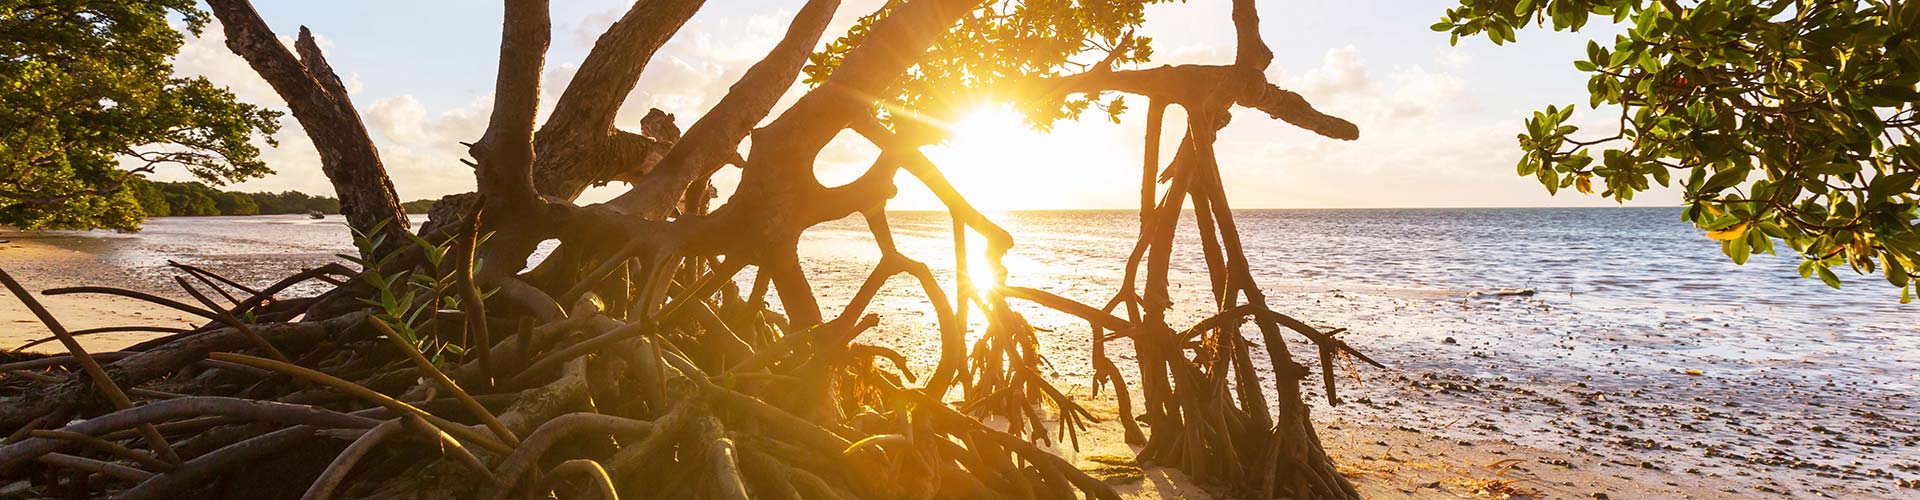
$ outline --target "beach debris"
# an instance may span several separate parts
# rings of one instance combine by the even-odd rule
[[[1540,490],[1522,485],[1517,481],[1512,479],[1485,479],[1465,477],[1458,477],[1445,480],[1441,484],[1449,489],[1464,492],[1474,497],[1492,500],[1506,500],[1532,498],[1537,497],[1541,494]]]
[[[1512,297],[1529,297],[1533,296],[1537,293],[1535,289],[1531,288],[1508,288],[1488,291],[1478,290],[1469,293],[1467,297],[1474,298],[1489,298]]]
[[[1101,454],[1085,456],[1083,459],[1095,465],[1079,467],[1083,472],[1107,484],[1118,485],[1138,482],[1144,480],[1143,470],[1138,461],[1131,457]]]

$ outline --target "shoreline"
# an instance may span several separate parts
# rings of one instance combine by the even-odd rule
[[[1737,361],[1708,362],[1701,354],[1727,352],[1698,342],[1751,330],[1724,326],[1729,322],[1765,327],[1763,312],[1711,310],[1660,321],[1663,329],[1641,336],[1613,338],[1628,328],[1582,319],[1570,296],[1486,301],[1349,286],[1346,290],[1281,285],[1271,290],[1279,306],[1357,329],[1352,338],[1394,369],[1363,372],[1367,382],[1341,383],[1348,404],[1329,409],[1313,382],[1304,386],[1327,451],[1368,498],[1498,498],[1501,493],[1537,492],[1537,498],[1726,498],[1783,497],[1896,498],[1905,493],[1895,482],[1920,474],[1920,460],[1902,457],[1918,433],[1900,419],[1915,410],[1904,396],[1873,399],[1851,380],[1823,390],[1831,395],[1800,403],[1813,383],[1777,381],[1794,376],[1837,374],[1789,367],[1805,358],[1783,357],[1773,378]],[[83,284],[123,287],[193,303],[171,283],[163,258],[178,258],[251,284],[331,257],[337,249],[299,241],[278,242],[266,230],[309,224],[301,219],[236,219],[231,233],[188,235],[205,246],[183,247],[181,243],[155,244],[145,236],[107,233],[0,231],[0,265],[32,291]],[[37,296],[70,330],[123,325],[197,326],[192,315],[141,301],[100,295]],[[1116,485],[1131,498],[1209,498],[1207,492],[1175,471],[1149,468],[1141,480]],[[1104,465],[1088,457],[1133,455],[1110,417],[1084,435],[1080,452],[1055,448],[1087,469]],[[48,333],[15,297],[0,297],[0,350]],[[1614,357],[1639,379],[1580,378],[1574,360],[1634,348]],[[159,334],[120,333],[82,337],[82,344],[94,353],[114,350]],[[1864,401],[1892,420],[1884,426],[1865,416],[1845,416],[1849,400]],[[1833,436],[1838,445],[1816,445],[1827,427],[1863,437],[1886,431],[1885,439]],[[1069,370],[1054,377],[1065,389],[1083,381],[1084,374]],[[1462,324],[1411,321],[1405,318],[1465,318]],[[1111,416],[1112,401],[1083,402]],[[34,352],[62,352],[58,342],[39,345]],[[1063,367],[1077,363],[1074,352],[1059,352]],[[1789,391],[1786,399],[1769,400],[1767,388]],[[1693,367],[1706,368],[1706,376],[1675,371]],[[1795,459],[1813,463],[1814,469],[1792,464]],[[822,299],[845,291],[827,288]],[[1788,437],[1801,444],[1773,445]],[[1867,466],[1846,466],[1864,458]]]
[[[1631,464],[1595,460],[1568,453],[1516,444],[1505,439],[1454,439],[1427,432],[1347,419],[1315,416],[1320,440],[1341,474],[1354,484],[1364,499],[1464,498],[1469,499],[1643,499],[1648,498],[1747,499],[1765,491],[1760,482],[1719,476],[1689,475]],[[1130,466],[1114,462],[1115,457],[1131,458],[1138,448],[1125,443],[1110,400],[1083,402],[1101,421],[1080,434],[1080,451],[1056,442],[1049,450],[1068,458],[1084,470],[1105,472]],[[1125,499],[1134,500],[1232,498],[1214,493],[1177,470],[1148,466],[1139,472],[1124,472],[1105,478]],[[1858,492],[1838,491],[1825,496],[1847,497]]]
[[[1611,462],[1595,463],[1584,457],[1516,444],[1503,440],[1455,440],[1437,434],[1342,418],[1317,417],[1321,440],[1339,469],[1368,498],[1384,499],[1451,498],[1549,498],[1746,498],[1753,486],[1722,478],[1687,476]],[[191,328],[193,316],[146,302],[110,296],[37,296],[71,330],[128,324],[172,323]],[[1112,400],[1083,401],[1102,420],[1081,433],[1079,451],[1058,442],[1048,449],[1091,471],[1125,469],[1138,447],[1125,444]],[[0,244],[0,264],[30,288],[48,279],[47,269],[101,269],[96,259],[83,252],[41,242],[15,241]],[[1121,472],[1107,480],[1128,500],[1224,498],[1177,470],[1149,466],[1137,472]],[[7,349],[17,346],[23,332],[34,339],[48,334],[35,317],[13,297],[4,297],[0,321],[10,326],[0,342]],[[89,352],[108,352],[160,335],[147,333],[115,333],[79,337]],[[61,353],[66,350],[57,342],[47,342],[28,352]],[[42,268],[18,266],[20,257],[45,259],[49,266]],[[66,283],[44,283],[50,287]]]
[[[87,240],[82,236],[25,234],[10,230],[0,233],[0,267],[11,275],[54,315],[65,329],[71,332],[95,328],[136,325],[194,328],[197,316],[148,302],[124,297],[94,294],[44,295],[40,291],[60,287],[101,285],[127,287],[177,300],[193,301],[180,291],[154,290],[133,284],[144,280],[134,279],[129,271],[117,268],[95,253],[73,248],[78,241],[68,241],[64,245],[58,240]],[[0,288],[0,324],[6,325],[4,333],[0,333],[0,349],[12,350],[29,341],[47,337],[52,334],[25,305],[8,291]],[[80,336],[76,338],[89,353],[114,351],[164,334],[139,332],[115,332]],[[63,353],[67,350],[56,340],[30,348],[28,352]]]

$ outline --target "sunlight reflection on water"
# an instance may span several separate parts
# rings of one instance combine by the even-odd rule
[[[1347,401],[1371,401],[1332,408],[1315,398],[1316,415],[1379,419],[1456,435],[1509,438],[1534,446],[1573,449],[1597,448],[1720,469],[1700,451],[1644,450],[1636,439],[1684,437],[1720,447],[1719,456],[1770,456],[1793,451],[1775,441],[1809,443],[1830,439],[1818,429],[1842,429],[1864,444],[1821,449],[1800,458],[1817,463],[1888,467],[1900,457],[1920,456],[1912,423],[1920,420],[1920,337],[1913,334],[1920,307],[1897,304],[1897,294],[1878,276],[1846,276],[1847,288],[1838,291],[1796,275],[1794,258],[1757,256],[1745,267],[1730,264],[1715,244],[1678,219],[1678,209],[1432,209],[1428,210],[1245,210],[1236,214],[1251,265],[1275,309],[1324,328],[1349,328],[1342,337],[1390,366],[1389,370],[1362,369],[1340,391]],[[260,281],[336,259],[330,254],[352,252],[339,218],[310,222],[300,216],[155,219],[137,236],[92,233],[105,259],[165,288],[164,260],[174,258]],[[1011,285],[1035,287],[1097,306],[1112,298],[1137,232],[1137,215],[1130,211],[997,213],[1016,241],[1007,261]],[[856,291],[879,257],[864,222],[856,217],[824,224],[807,233],[800,252],[829,318]],[[898,349],[922,372],[938,358],[934,314],[912,278],[897,275],[877,296],[871,309],[883,322],[858,340]],[[1036,328],[1057,380],[1084,385],[1091,373],[1085,322],[1015,302]],[[890,213],[897,244],[906,255],[927,263],[950,292],[953,286],[952,224],[944,212]],[[1190,221],[1183,224],[1171,271],[1175,327],[1199,320],[1211,310],[1203,259]],[[1469,299],[1470,290],[1534,287],[1539,294],[1529,298]],[[1108,348],[1131,381],[1136,367],[1126,342]],[[1310,345],[1291,344],[1292,352],[1310,362]],[[986,245],[976,235],[967,246],[976,256]]]

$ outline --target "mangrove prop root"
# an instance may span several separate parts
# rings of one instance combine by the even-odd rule
[[[327,500],[333,493],[345,480],[356,464],[390,436],[401,430],[401,420],[393,419],[382,423],[367,431],[357,438],[332,461],[320,474],[301,497],[302,500]]]
[[[50,312],[33,297],[30,293],[4,270],[0,270],[0,282],[24,304],[62,343],[73,357],[79,362],[100,392],[119,410],[126,410],[132,407],[132,402],[96,360],[73,338]],[[181,459],[162,435],[150,424],[142,423],[139,428],[154,450],[167,462],[178,463]]]
[[[1174,467],[1236,495],[1343,500],[1358,497],[1321,448],[1299,385],[1312,374],[1288,352],[1286,333],[1311,342],[1331,402],[1334,362],[1348,356],[1379,366],[1325,328],[1276,312],[1254,280],[1221,179],[1214,143],[1237,105],[1322,135],[1351,141],[1358,129],[1263,79],[1272,55],[1259,36],[1253,0],[1233,0],[1234,62],[1124,70],[1111,64],[1131,39],[1087,71],[1025,82],[1009,96],[1044,103],[1080,94],[1131,93],[1150,101],[1141,171],[1139,233],[1111,299],[1098,308],[1039,289],[1007,286],[1013,234],[971,203],[920,149],[938,138],[872,116],[875,104],[978,0],[911,0],[893,3],[831,74],[772,117],[841,2],[807,0],[777,44],[683,135],[669,117],[649,115],[640,134],[613,128],[613,119],[651,57],[702,5],[698,0],[639,1],[600,37],[542,127],[533,127],[551,26],[544,0],[507,0],[495,101],[484,135],[468,145],[478,191],[441,200],[429,224],[410,234],[380,160],[340,81],[305,29],[290,52],[246,0],[209,0],[232,48],[281,94],[313,140],[355,230],[386,235],[362,271],[331,263],[257,288],[189,264],[173,265],[233,305],[221,305],[184,277],[175,280],[199,306],[141,292],[92,285],[46,291],[126,296],[205,317],[210,322],[96,357],[78,346],[76,334],[157,327],[130,326],[69,333],[3,271],[0,280],[47,324],[69,355],[5,364],[6,386],[26,389],[0,401],[0,478],[95,477],[72,485],[83,495],[165,499],[259,487],[311,499],[357,496],[496,499],[524,495],[751,498],[1062,497],[1118,498],[1113,489],[1035,443],[1077,442],[1094,415],[1044,374],[1049,363],[1027,311],[1048,308],[1082,320],[1090,327],[1094,396],[1111,387],[1127,439],[1144,463]],[[846,304],[822,304],[800,258],[799,241],[810,228],[855,214],[862,215],[881,257]],[[866,310],[901,273],[910,276],[932,308],[940,355],[931,371],[860,339],[880,321]],[[955,281],[944,287],[930,266],[898,247],[886,210],[897,179],[927,187],[951,214]],[[1215,314],[1190,326],[1170,323],[1173,246],[1190,205]],[[849,183],[826,187],[813,174],[820,152],[835,135],[849,128],[881,150],[867,171]],[[707,206],[712,176],[727,164],[741,167],[735,195],[722,206]],[[1160,142],[1169,105],[1185,110],[1183,140],[1163,166]],[[612,180],[628,182],[630,190],[606,203],[575,205],[580,189]],[[317,479],[307,484],[260,484],[243,470],[268,467]],[[410,297],[398,318],[366,308],[384,294]],[[278,294],[314,279],[335,285],[319,296],[283,299]],[[1131,381],[1109,357],[1129,346],[1140,369]],[[560,243],[534,271],[522,271],[538,244],[551,239]],[[968,237],[985,239],[984,265],[969,265]],[[303,460],[289,449],[339,449],[330,460]],[[427,454],[394,438],[417,434],[442,451]],[[400,324],[433,342],[418,346],[400,335]],[[756,272],[750,289],[734,279],[749,266]],[[169,438],[194,455],[182,462]],[[128,394],[155,399],[135,407]]]

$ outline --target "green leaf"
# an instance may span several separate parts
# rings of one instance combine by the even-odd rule
[[[1816,266],[1815,268],[1822,282],[1835,289],[1840,289],[1842,284],[1838,276],[1834,274],[1831,270],[1824,266]]]
[[[1720,191],[1744,181],[1749,173],[1750,169],[1742,167],[1736,167],[1719,171],[1707,180],[1704,185],[1700,185],[1695,190],[1702,193],[1711,193]]]
[[[1896,259],[1887,258],[1882,260],[1885,276],[1892,285],[1904,288],[1908,286],[1910,282],[1910,277],[1905,267]]]

